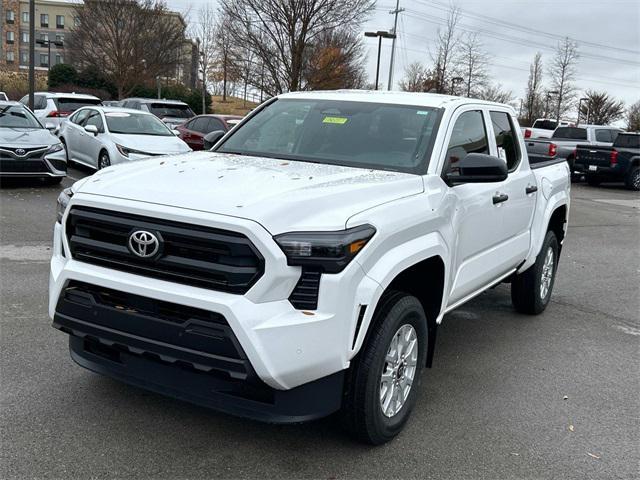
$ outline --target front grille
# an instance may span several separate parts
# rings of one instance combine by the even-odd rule
[[[49,172],[46,163],[42,160],[20,160],[0,158],[0,172],[5,173],[38,173]]]
[[[300,310],[313,310],[317,309],[321,272],[320,270],[316,270],[305,268],[303,267],[301,276],[296,286],[290,295],[289,300],[293,307]]]
[[[35,158],[41,158],[46,151],[47,151],[48,147],[39,146],[37,147],[12,147],[0,146],[0,159],[17,159],[21,160]],[[20,151],[20,154],[17,152]]]
[[[66,229],[71,255],[76,260],[113,269],[188,285],[239,294],[245,293],[264,273],[264,259],[248,238],[242,234],[213,228],[85,207],[74,207],[69,211]],[[137,229],[155,233],[162,243],[159,255],[149,258],[142,258],[135,255],[128,248],[129,238]]]

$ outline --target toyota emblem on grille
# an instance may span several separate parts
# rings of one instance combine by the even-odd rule
[[[16,155],[20,156],[24,156],[26,154],[26,150],[21,148],[19,148],[15,150]]]
[[[129,249],[136,255],[143,258],[148,258],[154,256],[158,251],[160,247],[160,242],[157,236],[149,231],[139,230],[132,233],[129,238]]]

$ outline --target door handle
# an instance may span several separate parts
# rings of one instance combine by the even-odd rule
[[[493,203],[494,205],[497,204],[507,201],[509,197],[508,196],[507,194],[501,193],[496,193],[493,197]]]
[[[538,188],[536,185],[530,185],[526,187],[525,191],[527,195],[530,194],[537,192]]]

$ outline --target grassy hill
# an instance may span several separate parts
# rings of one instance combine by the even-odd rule
[[[212,105],[213,113],[218,114],[245,115],[254,108],[259,104],[247,100],[246,105],[242,98],[227,96],[226,102],[222,102],[222,96],[212,96]]]

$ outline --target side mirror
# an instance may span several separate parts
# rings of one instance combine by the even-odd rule
[[[204,150],[209,150],[227,133],[221,130],[217,130],[212,132],[211,132],[204,136],[203,141],[203,146]]]
[[[88,125],[84,127],[84,130],[88,133],[92,134],[96,137],[99,132],[98,133],[98,128],[94,125]]]
[[[491,183],[504,181],[508,175],[508,169],[505,161],[497,157],[485,154],[475,153],[470,153],[457,162],[453,163],[449,166],[449,171],[445,175],[445,180],[451,185],[466,183]]]
[[[49,122],[50,123],[46,123],[45,126],[46,129],[53,133],[58,127],[58,126],[54,124]]]

